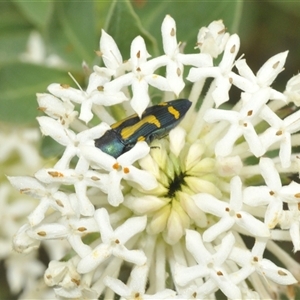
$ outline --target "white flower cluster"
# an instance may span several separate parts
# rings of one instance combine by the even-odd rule
[[[240,43],[238,35],[226,33],[222,21],[216,21],[199,31],[196,45],[200,53],[183,54],[176,37],[176,23],[170,16],[166,16],[161,27],[164,55],[151,59],[142,36],[132,40],[130,59],[124,62],[116,43],[104,30],[99,45],[105,67],[94,66],[85,91],[60,84],[52,84],[47,88],[51,94],[37,94],[39,106],[47,116],[37,118],[43,133],[65,147],[65,151],[53,168],[43,168],[32,177],[10,177],[10,182],[24,194],[31,196],[41,201],[28,217],[29,222],[20,229],[14,239],[14,248],[21,252],[27,252],[38,247],[42,241],[54,240],[54,244],[66,239],[71,246],[62,261],[51,261],[43,278],[61,299],[97,299],[101,295],[106,299],[113,299],[116,293],[124,299],[214,299],[218,290],[231,299],[268,299],[282,292],[284,287],[295,284],[300,277],[300,266],[277,245],[274,241],[292,241],[295,251],[300,250],[300,184],[294,181],[282,181],[290,173],[299,173],[300,159],[291,150],[300,145],[300,111],[295,108],[300,102],[300,76],[296,75],[288,83],[283,94],[271,86],[278,74],[283,71],[287,51],[271,57],[255,75],[242,57],[237,59]],[[131,150],[115,158],[95,147],[95,139],[100,138],[114,121],[112,104],[128,116],[134,111],[140,116],[150,103],[149,85],[164,93],[164,101],[186,95],[184,75],[184,66],[191,66],[186,79],[194,84],[188,97],[192,105],[181,125],[172,130],[168,138],[154,141],[150,147],[146,142],[138,142]],[[229,100],[229,91],[233,85],[241,90],[240,98],[230,110],[220,106]],[[195,108],[208,77],[213,79],[199,109]],[[272,261],[264,257],[265,249],[273,253],[286,268],[279,267]],[[278,111],[286,105],[290,108],[282,120],[279,116]],[[154,73],[162,67],[166,70],[166,77]],[[214,58],[223,53],[220,64],[215,65]],[[292,298],[293,291],[291,287],[284,292]]]

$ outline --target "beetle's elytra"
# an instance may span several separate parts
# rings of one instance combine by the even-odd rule
[[[155,139],[160,138],[168,134],[168,132],[178,124],[185,115],[192,103],[187,99],[177,99],[149,107],[144,111],[140,119],[137,113],[111,125],[111,129],[105,132],[103,136],[95,140],[95,146],[104,152],[116,158],[128,151],[139,141],[145,141],[149,143]]]

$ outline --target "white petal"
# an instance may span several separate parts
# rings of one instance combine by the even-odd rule
[[[85,99],[87,95],[83,91],[64,85],[53,83],[54,84],[50,84],[47,89],[48,89],[50,93],[64,100],[69,100],[76,103],[82,103]]]
[[[39,198],[44,196],[47,192],[47,190],[44,185],[42,185],[39,181],[32,177],[26,176],[12,177],[14,176],[9,176],[7,177],[12,185],[22,193],[29,195],[35,198]]]
[[[264,276],[265,276],[273,281],[278,284],[283,285],[291,285],[297,283],[297,281],[293,275],[287,270],[286,269],[277,267],[275,264],[270,261],[266,259],[263,259],[261,265],[260,263],[260,267],[263,272]]]
[[[109,35],[103,30],[102,31],[100,42],[100,50],[103,54],[102,56],[105,66],[110,69],[117,69],[122,63],[122,57],[120,52],[113,38]]]
[[[269,204],[272,200],[273,198],[270,194],[270,190],[271,189],[266,186],[260,186],[254,187],[250,186],[250,187],[245,188],[243,194],[243,202],[251,206],[258,206],[265,205]]]
[[[109,176],[108,189],[107,188],[108,194],[108,200],[109,204],[116,207],[117,206],[121,203],[123,202],[124,198],[122,193],[121,186],[120,182],[122,178],[122,173],[115,170],[114,170],[110,172]]]
[[[146,45],[144,40],[141,36],[137,36],[132,42],[131,44],[130,57],[131,57],[130,60],[133,69],[137,69],[136,68],[141,66],[141,64],[145,63],[150,56],[146,49]]]
[[[200,264],[205,265],[207,261],[209,261],[211,256],[210,254],[203,244],[201,237],[199,233],[193,230],[186,230],[186,246],[188,250],[193,256],[196,260],[198,264]]]
[[[261,173],[265,181],[267,186],[272,190],[274,191],[278,191],[281,187],[282,186],[279,174],[278,173],[273,162],[270,158],[262,157],[261,156],[259,164],[261,171]]]
[[[114,256],[116,256],[128,262],[133,263],[139,266],[140,266],[146,263],[147,259],[147,258],[143,251],[139,250],[129,250],[123,246],[122,245],[118,245],[120,246],[114,248],[113,251]]]
[[[250,234],[256,237],[268,237],[270,236],[270,232],[268,228],[265,224],[260,221],[256,219],[250,214],[246,212],[240,212],[239,215],[240,215],[236,220],[236,224],[248,231]]]
[[[162,35],[164,52],[168,55],[173,56],[174,52],[178,47],[178,45],[176,35],[176,24],[174,20],[170,15],[166,15],[166,16],[163,21],[161,29]]]
[[[242,131],[241,127],[236,125],[232,125],[227,132],[223,138],[217,142],[215,149],[215,152],[217,156],[226,156],[230,154],[232,152],[233,146],[236,140],[241,136],[242,132]]]
[[[283,69],[288,53],[288,51],[286,51],[275,55],[268,60],[260,69],[257,73],[257,78],[262,86],[268,86],[272,83],[279,73],[283,71]]]
[[[140,232],[141,232],[146,228],[147,222],[147,218],[148,217],[145,216],[141,217],[133,217],[128,219],[121,225],[115,230],[115,234],[118,238],[121,243],[124,244],[133,236]]]
[[[104,208],[100,208],[95,211],[94,217],[99,227],[101,235],[101,238],[104,243],[109,243],[114,233],[112,228],[110,224],[110,221],[108,213],[106,209]]]
[[[206,242],[210,242],[220,235],[225,232],[233,226],[235,222],[234,218],[232,218],[228,216],[229,217],[224,217],[222,218],[216,223],[207,229],[203,234],[203,240]]]
[[[66,129],[57,121],[49,117],[43,116],[41,117],[37,117],[37,119],[41,128],[41,132],[45,135],[47,136],[49,135],[50,136],[61,145],[66,146],[72,143],[75,139],[75,134],[73,131]]]
[[[148,92],[148,84],[145,80],[141,79],[142,80],[135,79],[132,84],[133,97],[132,97],[131,101],[131,105],[134,111],[141,117],[142,114],[150,102],[150,98]]]
[[[123,167],[132,165],[134,162],[144,157],[150,152],[150,148],[148,144],[146,142],[142,141],[137,143],[136,144],[130,151],[126,152],[119,157],[118,156],[117,160]]]
[[[114,292],[122,297],[127,298],[129,298],[131,294],[131,289],[121,281],[115,278],[109,277],[111,276],[106,276],[103,281],[106,286],[107,286],[114,291]]]
[[[271,229],[275,227],[278,223],[280,219],[282,210],[282,200],[281,202],[278,198],[274,197],[270,203],[265,214],[265,222],[268,227],[269,228]]]
[[[99,266],[102,262],[111,256],[112,250],[110,246],[105,244],[100,244],[102,245],[97,246],[92,252],[83,258],[81,260],[78,264],[77,267],[77,271],[80,273],[84,274],[89,272],[93,270]]]

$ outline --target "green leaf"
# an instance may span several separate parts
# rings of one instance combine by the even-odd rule
[[[99,38],[96,34],[95,15],[95,8],[93,2],[64,2],[56,3],[55,12],[51,21],[51,25],[48,30],[49,38],[49,45],[53,50],[54,54],[55,52],[74,68],[79,68],[84,60],[91,65],[96,56],[94,51],[99,49],[98,42]]]
[[[20,54],[25,51],[28,37],[32,27],[17,9],[13,3],[5,2],[1,2],[0,5],[0,62],[0,66],[6,64],[17,61]]]
[[[31,23],[35,26],[41,29],[45,28],[50,19],[51,14],[53,11],[53,4],[51,1],[43,2],[44,1],[39,2],[33,1],[35,2],[27,1],[14,1],[14,3],[19,9],[30,23]]]
[[[64,151],[65,149],[65,147],[58,143],[50,137],[48,136],[44,136],[42,140],[41,148],[40,149],[41,155],[45,158],[56,157],[60,157]]]
[[[144,39],[147,46],[148,52],[154,54],[158,54],[157,44],[154,38],[149,32],[145,30],[140,20],[137,15],[132,8],[131,4],[128,0],[122,1],[115,0],[112,5],[108,16],[105,28],[106,32],[112,36],[115,40],[122,54],[124,61],[130,57],[130,46],[132,41],[136,36],[141,35]]]
[[[6,66],[0,70],[0,88],[1,92],[0,97],[0,120],[7,122],[28,123],[35,123],[35,118],[38,114],[36,96],[36,92],[45,92],[48,85],[53,82],[67,83],[71,84],[71,80],[65,72],[41,66],[29,64],[14,64]]]

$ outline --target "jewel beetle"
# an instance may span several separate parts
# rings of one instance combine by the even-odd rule
[[[171,129],[178,125],[192,104],[188,99],[177,99],[171,101],[165,102],[146,108],[141,117],[141,118],[136,114],[130,116],[111,125],[111,129],[105,132],[105,134],[99,138],[95,140],[95,146],[104,152],[116,158],[128,151],[139,141],[145,141],[149,143],[157,138],[161,138],[168,134]]]

